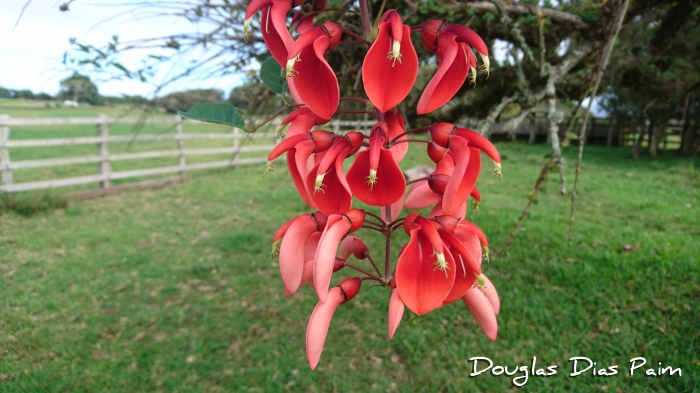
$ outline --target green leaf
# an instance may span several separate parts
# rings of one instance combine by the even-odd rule
[[[283,94],[283,89],[284,81],[282,78],[282,68],[277,62],[274,58],[270,57],[262,63],[260,71],[260,77],[263,83],[272,91],[277,94]]]
[[[245,129],[245,121],[239,114],[237,108],[227,104],[199,104],[192,107],[186,112],[178,111],[178,115],[184,118],[206,122],[221,124],[239,128],[246,132],[253,132]]]

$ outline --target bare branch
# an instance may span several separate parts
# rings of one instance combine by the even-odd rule
[[[595,72],[594,77],[595,83],[592,90],[588,107],[585,114],[579,139],[579,146],[578,159],[572,195],[571,211],[570,216],[569,242],[573,242],[573,228],[575,207],[576,195],[576,191],[581,170],[582,157],[585,143],[587,122],[590,116],[591,108],[595,99],[599,85],[606,68],[616,40],[623,23],[630,1],[631,0],[623,0],[613,25],[611,29],[611,33],[603,49],[602,61],[599,68]]]
[[[505,4],[504,9],[507,14],[516,16],[520,15],[529,14],[537,15],[539,11],[546,17],[563,24],[569,24],[578,29],[584,29],[588,28],[588,24],[582,20],[579,16],[566,12],[549,8],[523,4]],[[496,13],[497,11],[496,5],[489,2],[460,2],[464,8],[469,9],[478,13],[483,13],[487,12]]]

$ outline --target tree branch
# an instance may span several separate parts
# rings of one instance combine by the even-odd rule
[[[570,244],[573,240],[573,229],[576,195],[576,191],[580,175],[582,158],[585,142],[587,124],[596,94],[601,80],[606,68],[616,40],[623,23],[630,1],[631,0],[623,0],[613,25],[611,29],[611,33],[603,49],[602,61],[599,68],[595,71],[593,80],[595,80],[591,94],[589,104],[585,114],[579,139],[579,148],[577,166],[572,194],[570,219],[569,238]]]

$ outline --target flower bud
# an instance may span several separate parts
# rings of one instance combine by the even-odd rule
[[[447,151],[447,148],[440,146],[434,142],[429,142],[427,145],[427,153],[429,157],[432,161],[436,163],[440,162]]]
[[[329,131],[323,130],[317,130],[310,132],[310,136],[313,141],[316,145],[316,148],[314,149],[314,153],[323,152],[330,148],[336,136],[335,134]]]
[[[350,156],[354,154],[362,147],[362,143],[364,139],[364,135],[360,132],[355,131],[351,131],[343,135],[349,142],[352,149],[348,156]]]
[[[341,38],[342,34],[342,28],[338,24],[331,22],[324,22],[320,27],[326,32],[330,39],[330,44],[329,42],[328,50],[329,50],[338,44]]]
[[[349,220],[352,225],[348,233],[352,233],[358,229],[364,224],[365,220],[366,212],[361,209],[357,209],[353,208],[342,214]]]
[[[407,235],[411,236],[410,235],[413,224],[420,218],[420,213],[414,212],[405,217],[403,224],[404,229]]]
[[[437,123],[429,126],[429,132],[432,140],[438,145],[445,148],[449,147],[449,139],[451,135],[455,132],[456,128],[453,124],[447,123]]]
[[[430,189],[435,193],[440,195],[444,194],[446,188],[449,180],[450,180],[450,176],[442,174],[433,174],[428,177],[428,184]]]
[[[446,229],[449,233],[453,233],[458,224],[460,220],[460,218],[449,215],[442,215],[431,218],[440,225],[440,227]]]
[[[437,20],[430,20],[432,21],[424,22],[421,26],[421,37],[423,44],[429,51],[434,52],[437,48],[437,36],[444,24],[444,22]]]
[[[366,259],[369,252],[367,247],[365,243],[359,239],[356,239],[353,245],[352,252],[356,259],[361,260],[362,260]]]
[[[323,231],[326,225],[328,219],[326,215],[319,211],[316,212],[311,214],[312,218],[316,221],[317,225],[317,229],[320,233],[321,232]]]
[[[344,298],[344,303],[352,299],[356,296],[360,289],[362,281],[359,277],[352,277],[354,278],[349,278],[342,281],[340,283],[338,286],[340,288]]]
[[[336,257],[334,263],[333,272],[336,272],[340,270],[345,267],[345,262],[347,262],[343,259]]]

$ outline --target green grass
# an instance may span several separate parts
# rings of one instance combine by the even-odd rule
[[[587,150],[579,192],[574,245],[567,243],[569,198],[559,197],[557,176],[551,177],[510,250],[484,267],[499,292],[502,301],[497,342],[485,338],[462,303],[446,306],[420,318],[407,311],[393,341],[387,338],[388,289],[365,285],[357,297],[337,310],[318,369],[312,373],[306,363],[304,341],[306,325],[316,297],[308,286],[290,298],[284,298],[276,261],[269,258],[271,234],[285,221],[306,211],[282,165],[274,176],[261,179],[262,165],[192,175],[187,183],[159,190],[135,192],[73,203],[66,208],[27,218],[11,213],[0,217],[0,392],[229,392],[328,391],[351,392],[447,392],[514,391],[508,377],[468,377],[474,356],[490,357],[497,365],[529,365],[535,355],[539,366],[558,364],[558,374],[548,378],[530,377],[525,391],[691,392],[700,390],[700,213],[698,160],[682,160],[665,155],[656,160],[632,161],[628,150],[591,147]],[[480,213],[470,216],[487,233],[494,252],[500,249],[520,212],[548,150],[546,146],[502,144],[504,183],[485,173],[478,183],[483,197]],[[682,377],[627,377],[630,359],[641,355],[655,368],[659,362],[682,369]],[[607,378],[587,375],[571,378],[569,357],[586,356],[597,362],[596,368],[619,364],[620,374]],[[361,231],[377,260],[383,258],[378,240]],[[413,149],[404,166],[426,163],[421,149]],[[567,148],[567,180],[572,184],[575,151]],[[396,233],[392,258],[407,236]],[[334,283],[352,274],[346,269],[335,274]]]

